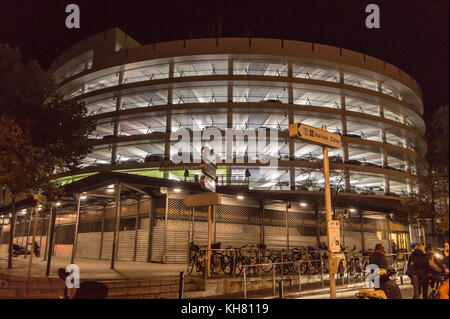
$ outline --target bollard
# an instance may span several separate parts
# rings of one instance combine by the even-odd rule
[[[246,266],[243,266],[244,276],[244,299],[247,299],[247,291],[246,276]]]
[[[275,272],[275,268],[274,266],[272,270],[273,284],[273,296],[277,295],[276,294],[276,287]]]
[[[283,280],[280,280],[279,285],[279,297],[280,299],[284,299],[284,291]]]
[[[184,272],[182,269],[180,272],[179,289],[179,298],[177,299],[183,299],[184,297]]]

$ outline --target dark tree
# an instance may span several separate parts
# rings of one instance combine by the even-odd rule
[[[92,120],[86,117],[87,111],[85,105],[72,100],[67,100],[61,95],[55,82],[50,73],[42,69],[34,59],[24,64],[19,50],[0,43],[0,180],[0,184],[5,185],[11,193],[12,205],[12,220],[10,232],[9,257],[8,268],[12,268],[12,241],[16,217],[15,204],[17,195],[22,194],[26,196],[39,191],[55,195],[57,191],[50,182],[55,173],[77,168],[90,149],[88,141],[88,135],[94,128]]]

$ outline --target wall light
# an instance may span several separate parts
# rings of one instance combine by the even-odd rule
[[[82,200],[85,200],[87,197],[84,193],[82,196],[81,194],[79,198]]]
[[[244,199],[244,196],[240,195],[239,194],[236,198],[240,200]]]
[[[175,192],[178,193],[182,192],[181,191],[181,189],[180,188],[176,188],[172,190]]]
[[[308,204],[303,202],[301,203],[300,204],[301,207],[306,207],[307,205]]]
[[[355,211],[356,213],[356,209],[352,208],[350,208],[349,211],[354,213]]]
[[[56,202],[56,206],[59,206],[57,207],[61,206],[61,202]]]

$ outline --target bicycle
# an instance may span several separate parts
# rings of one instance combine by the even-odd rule
[[[206,246],[201,246],[201,247],[191,242],[190,244],[189,261],[188,265],[190,265],[190,268],[188,270],[188,275],[192,274],[194,268],[195,268],[197,273],[199,273],[203,274],[206,268]]]
[[[428,299],[440,299],[439,289],[444,282],[445,281],[445,277],[441,275],[439,278],[439,279],[430,280],[429,284],[431,288],[431,290],[428,296]]]

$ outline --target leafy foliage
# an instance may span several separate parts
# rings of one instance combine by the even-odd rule
[[[82,159],[89,153],[88,134],[93,128],[93,121],[86,117],[88,111],[84,105],[75,101],[64,99],[50,73],[44,70],[33,60],[24,64],[19,50],[0,43],[0,119],[1,123],[0,136],[0,182],[7,185],[13,194],[34,192],[39,190],[48,192],[52,187],[49,182],[51,175],[69,169],[73,169],[79,166]]]

